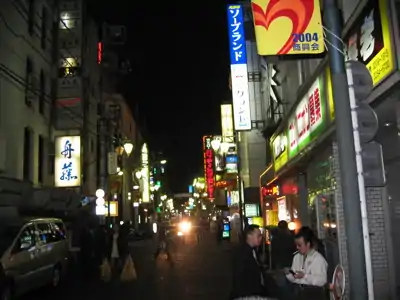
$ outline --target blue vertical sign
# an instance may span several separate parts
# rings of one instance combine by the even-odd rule
[[[244,28],[244,24],[243,9],[241,5],[228,5],[227,13],[228,21],[229,45],[231,68],[231,79],[234,117],[234,127],[236,131],[246,131],[252,129],[250,106],[250,101],[248,83],[248,76],[246,50],[246,42]]]
[[[244,29],[244,23],[243,10],[241,5],[228,5],[228,23],[229,41],[230,59],[231,65],[238,64],[247,64],[246,49],[246,43]]]
[[[192,185],[189,185],[188,188],[189,193],[193,193],[194,192],[193,187]]]

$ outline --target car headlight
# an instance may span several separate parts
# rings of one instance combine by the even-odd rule
[[[191,228],[191,223],[189,222],[181,222],[179,228],[180,226],[180,230],[183,232],[188,232]]]

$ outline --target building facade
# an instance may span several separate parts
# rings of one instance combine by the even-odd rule
[[[59,53],[58,85],[55,109],[55,136],[80,136],[81,142],[81,181],[79,186],[75,187],[78,193],[87,196],[93,196],[97,188],[97,125],[98,113],[97,109],[100,98],[100,71],[98,57],[99,28],[95,22],[88,16],[84,1],[60,1],[60,18],[58,31]]]
[[[138,126],[133,117],[131,110],[123,96],[119,94],[104,94],[103,98],[106,104],[110,123],[109,122],[110,136],[113,136],[113,141],[110,142],[110,152],[116,152],[118,164],[117,169],[113,171],[109,167],[109,191],[114,200],[117,200],[119,208],[118,210],[119,218],[124,221],[130,221],[134,219],[133,210],[133,205],[136,191],[133,187],[139,183],[136,174],[141,168],[140,153],[142,141]]]
[[[299,61],[289,60],[268,60],[269,66],[275,68],[282,88],[281,96],[284,103],[282,116],[275,130],[269,131],[269,140],[271,148],[271,164],[261,175],[263,195],[263,206],[266,222],[285,219],[298,225],[311,225],[323,240],[329,253],[328,261],[331,266],[341,263],[348,271],[347,247],[350,242],[346,237],[343,207],[344,200],[341,191],[338,152],[335,134],[335,117],[333,96],[327,56],[320,59],[312,59]],[[343,39],[346,46],[346,60],[358,60],[369,68],[374,84],[374,90],[364,102],[372,106],[378,117],[379,129],[373,141],[383,146],[383,158],[386,177],[386,183],[365,188],[370,238],[370,249],[375,299],[398,299],[398,294],[400,266],[395,252],[397,240],[395,236],[398,225],[398,188],[395,182],[398,174],[397,158],[398,140],[398,86],[399,78],[397,55],[399,41],[396,6],[394,1],[378,1],[342,1],[341,6],[345,23]],[[299,118],[305,109],[308,111],[307,120]]]
[[[33,188],[40,188],[53,186],[53,150],[52,145],[54,133],[53,121],[53,108],[52,104],[54,99],[53,78],[56,62],[57,41],[54,37],[58,26],[58,7],[44,1],[17,2],[9,1],[0,5],[1,22],[0,31],[3,38],[0,44],[1,57],[0,62],[0,137],[0,205],[23,205],[32,200]]]

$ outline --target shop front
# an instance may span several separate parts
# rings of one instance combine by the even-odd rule
[[[295,178],[297,189],[297,201],[293,201],[298,213],[299,226],[304,225],[311,226],[329,251],[328,263],[334,265],[340,262],[347,271],[347,240],[345,234],[343,203],[341,192],[340,174],[334,124],[335,118],[334,103],[329,71],[326,60],[319,69],[319,76],[309,83],[309,90],[304,94],[299,96],[298,102],[270,140],[272,155],[272,171],[265,172],[261,181],[264,189],[269,190],[275,186],[281,187],[287,178]],[[400,149],[399,127],[400,113],[400,77],[396,61],[390,19],[389,4],[387,0],[368,1],[353,25],[348,31],[346,40],[348,59],[358,60],[366,65],[370,72],[374,83],[374,89],[367,101],[376,111],[379,121],[379,129],[375,138],[383,147],[383,155],[388,186],[366,186],[366,197],[369,225],[371,249],[370,249],[374,278],[374,287],[376,299],[386,299],[394,294],[393,287],[400,286],[394,282],[395,276],[394,267],[400,275],[400,262],[394,263],[392,254],[393,244],[400,243],[395,237],[396,228],[400,228],[400,200],[400,191],[398,181],[400,170],[397,157]],[[369,32],[371,44],[368,52],[360,42],[366,38],[364,29],[367,25],[374,30]],[[278,210],[278,220],[286,216],[282,211],[286,209],[281,198],[275,196],[276,206]],[[292,212],[286,214],[287,220],[294,220],[292,207]]]

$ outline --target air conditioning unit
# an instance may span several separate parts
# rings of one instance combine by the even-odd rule
[[[6,140],[4,136],[0,133],[0,173],[4,172],[6,167]]]

